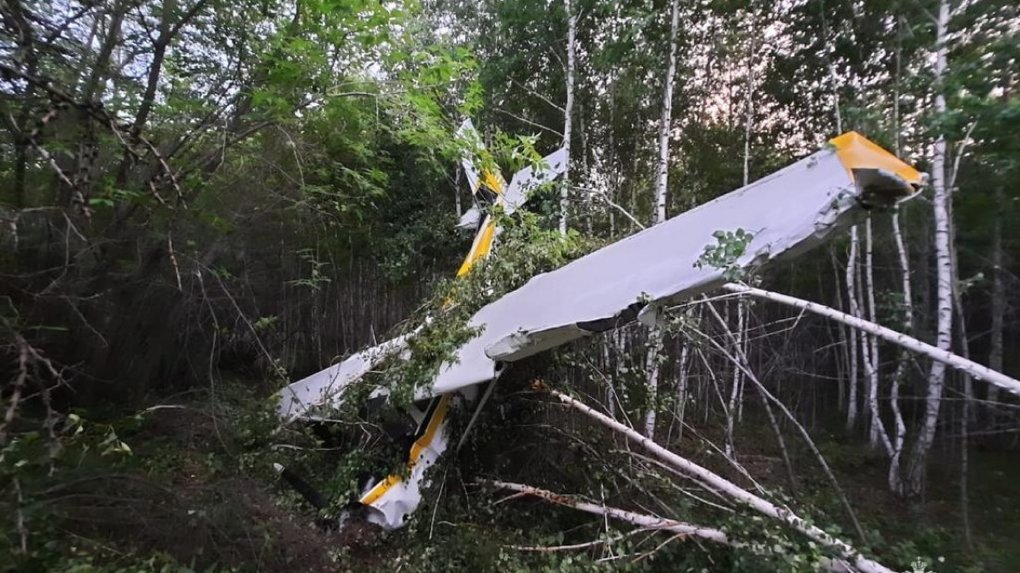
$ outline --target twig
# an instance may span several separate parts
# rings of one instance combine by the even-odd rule
[[[587,188],[578,186],[570,186],[576,190],[586,191],[594,195],[599,197],[609,205],[619,211],[633,223],[643,231],[647,227],[643,224],[624,208],[611,200],[608,196],[608,194],[603,191],[591,188]]]
[[[550,133],[557,136],[561,139],[563,138],[563,134],[556,130],[545,126],[500,108],[493,108],[498,112],[517,120]]]
[[[179,291],[183,292],[183,289],[180,270],[173,245],[172,236],[172,232],[168,232],[167,239],[169,256],[174,269],[178,288]]]
[[[19,336],[16,336],[16,342],[19,348],[18,357],[18,374],[15,378],[12,384],[13,388],[8,407],[5,413],[3,424],[0,427],[0,447],[6,446],[7,442],[7,434],[8,428],[15,418],[22,394],[24,386],[28,373],[28,357],[27,342]]]
[[[578,550],[619,541],[628,537],[649,530],[644,528],[639,528],[610,538],[602,539],[598,539],[586,542],[568,545],[548,546],[531,546],[509,545],[504,547],[518,551],[537,552],[543,553]]]
[[[565,109],[561,106],[553,102],[552,100],[533,89],[526,86],[512,79],[509,80],[511,84],[521,88],[540,99],[562,113],[565,113]]]

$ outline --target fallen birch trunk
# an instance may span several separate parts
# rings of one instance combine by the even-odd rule
[[[723,544],[730,544],[728,537],[722,530],[694,525],[666,518],[646,515],[607,506],[575,500],[565,496],[549,491],[522,484],[492,480],[485,480],[481,482],[501,489],[513,491],[541,498],[552,503],[569,507],[591,514],[609,517],[635,525],[646,530],[666,531],[689,537],[693,537]]]
[[[1020,396],[1020,381],[994,370],[948,351],[939,349],[920,340],[869,321],[854,317],[824,305],[782,294],[734,283],[726,283],[723,288],[731,292],[748,295],[783,304],[827,317],[854,328],[873,335],[957,369],[971,376]]]
[[[718,529],[695,525],[675,520],[642,514],[598,504],[583,502],[546,490],[522,484],[492,480],[479,480],[479,483],[490,485],[499,489],[514,491],[520,494],[535,496],[554,504],[561,505],[599,516],[612,518],[640,527],[633,532],[646,531],[666,531],[685,538],[692,537],[725,545],[735,548],[744,548],[754,552],[762,548],[742,542],[729,539],[725,532]],[[835,573],[852,573],[852,569],[844,562],[823,557],[820,563],[825,570]],[[600,541],[583,543],[572,545],[541,548],[545,551],[554,551],[585,548],[598,545]],[[522,547],[517,549],[533,551],[540,550],[535,547]]]
[[[590,418],[615,431],[622,434],[664,461],[672,465],[685,474],[703,481],[735,501],[746,505],[757,512],[786,524],[828,549],[863,573],[894,573],[894,571],[862,555],[849,544],[830,535],[821,529],[811,524],[787,508],[778,506],[745,490],[715,473],[686,459],[654,442],[633,429],[614,420],[573,398],[555,390],[547,389],[551,394],[568,406],[585,414]]]

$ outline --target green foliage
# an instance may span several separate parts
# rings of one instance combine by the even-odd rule
[[[245,504],[222,493],[196,494],[206,484],[239,476],[274,483],[269,458],[300,469],[339,507],[352,498],[363,474],[406,470],[399,444],[385,443],[375,426],[392,422],[391,413],[358,411],[373,389],[386,386],[395,405],[407,405],[474,331],[466,322],[477,309],[528,280],[637,229],[585,190],[594,188],[643,221],[653,212],[652,178],[669,20],[665,3],[574,0],[579,45],[573,118],[571,234],[563,238],[535,215],[496,216],[504,230],[497,253],[463,279],[432,284],[455,269],[469,239],[453,230],[455,207],[454,162],[469,151],[482,169],[525,167],[560,143],[565,95],[565,5],[546,1],[385,3],[371,0],[228,0],[139,3],[34,1],[5,8],[0,40],[9,48],[0,89],[0,316],[4,330],[27,338],[66,375],[50,396],[36,387],[48,377],[35,364],[0,453],[0,555],[21,570],[184,571],[172,558],[130,545],[138,539],[107,539],[114,551],[82,546],[49,490],[107,472],[147,477],[202,508],[182,522],[190,527]],[[815,149],[838,129],[856,129],[925,168],[936,136],[949,142],[959,282],[974,357],[986,357],[992,279],[1015,276],[1020,163],[1017,6],[1004,0],[961,3],[952,15],[948,76],[933,83],[933,6],[880,0],[787,3],[727,0],[681,4],[669,212],[690,209]],[[439,513],[420,512],[410,537],[394,536],[379,569],[626,570],[799,570],[817,565],[818,549],[740,513],[729,522],[707,514],[655,477],[626,475],[611,441],[584,436],[526,400],[514,418],[545,430],[516,433],[520,457],[480,435],[473,467],[495,472],[553,467],[541,476],[575,494],[635,501],[648,489],[684,517],[709,519],[760,545],[734,552],[672,541],[647,559],[624,559],[664,540],[585,528],[577,516],[541,505],[472,503],[451,483]],[[426,292],[432,297],[406,324],[430,321],[411,345],[409,360],[391,360],[335,413],[351,433],[280,427],[266,378],[297,377],[365,344],[405,316]],[[601,348],[581,342],[541,359],[541,373],[601,393],[610,383],[626,414],[674,410],[676,393],[647,394],[643,337],[631,336],[601,365]],[[958,571],[983,560],[1010,571],[1008,539],[961,550],[955,529],[921,526],[899,515],[911,528],[886,537],[869,534],[868,545],[900,568],[919,556]],[[911,301],[918,333],[931,331],[930,210],[919,200],[902,211],[918,300],[904,301],[897,288],[879,293],[879,320],[897,329]],[[738,281],[751,233],[719,231],[698,262]],[[793,291],[830,294],[839,282],[817,256],[774,278]],[[799,370],[781,385],[815,419],[831,419],[834,385],[804,387]],[[118,418],[148,400],[197,394],[204,397],[173,413],[186,425],[145,433],[165,410]],[[848,478],[881,464],[849,443],[826,452]],[[883,227],[876,230],[875,284],[887,289],[900,282]],[[19,347],[3,338],[0,397],[10,405]],[[485,125],[485,152],[451,136],[463,116]],[[550,545],[603,539],[588,552],[520,552],[506,545]],[[667,333],[700,352],[690,335],[697,316],[681,313],[668,319]],[[685,395],[710,432],[716,420],[710,393]],[[532,212],[556,214],[557,186],[548,185],[532,197]],[[801,369],[798,344],[767,347],[766,330],[753,342]],[[277,491],[274,498],[297,522],[310,517],[296,495]],[[228,535],[253,543],[284,528],[274,521],[272,528],[231,530]],[[18,509],[25,517],[31,556],[6,558],[19,550]],[[831,516],[823,493],[809,492],[806,513]],[[504,439],[506,400],[483,427]],[[72,100],[29,142],[23,138],[67,96]],[[1014,296],[1007,295],[1005,340],[1015,340]],[[918,415],[909,405],[922,389],[903,385],[908,422]],[[831,370],[832,351],[811,354],[811,364]],[[931,113],[936,90],[947,95],[949,112]],[[1001,244],[1006,268],[995,268],[988,253]],[[676,366],[669,348],[656,357],[665,372]],[[999,508],[1009,489],[974,506]],[[158,37],[168,30],[165,58],[157,65]],[[260,382],[236,388],[226,379],[240,375]],[[1006,371],[1017,366],[1006,348]],[[266,523],[264,506],[251,521]]]
[[[706,266],[718,269],[723,271],[723,277],[729,281],[740,280],[745,276],[747,271],[737,264],[738,259],[744,255],[746,248],[753,238],[753,234],[738,228],[735,232],[718,230],[713,233],[718,245],[709,245],[705,247],[703,253],[694,265],[697,269]]]
[[[519,212],[510,217],[495,213],[495,222],[502,230],[498,238],[499,245],[495,253],[477,262],[467,275],[439,283],[430,302],[421,307],[409,324],[423,324],[423,329],[410,340],[410,357],[393,358],[385,367],[382,382],[390,392],[390,399],[397,405],[409,404],[415,394],[431,383],[443,363],[454,360],[457,349],[478,333],[477,329],[468,325],[468,321],[480,308],[519,287],[538,274],[553,270],[593,250],[598,244],[574,231],[564,236],[557,231],[542,229],[537,216],[524,212]]]

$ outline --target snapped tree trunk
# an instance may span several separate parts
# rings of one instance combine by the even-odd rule
[[[1008,391],[1016,396],[1020,396],[1020,381],[975,362],[923,342],[913,337],[847,314],[817,303],[778,293],[734,283],[728,283],[722,286],[727,291],[749,295],[804,310],[833,319],[854,328],[879,337],[886,341],[920,354],[961,371],[972,377],[997,386]]]
[[[598,412],[577,400],[560,392],[549,390],[558,400],[610,429],[623,435],[684,475],[704,484],[735,502],[744,505],[749,509],[769,518],[785,524],[832,552],[840,559],[845,560],[858,570],[865,573],[893,573],[891,569],[862,555],[848,543],[827,533],[784,506],[779,506],[742,488],[717,474],[663,447],[636,431]]]

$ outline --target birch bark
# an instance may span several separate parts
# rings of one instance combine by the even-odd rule
[[[563,180],[560,190],[560,206],[559,229],[561,234],[566,235],[568,223],[570,173],[572,116],[574,100],[574,90],[576,63],[576,16],[573,12],[570,0],[565,0],[565,4],[568,27],[566,101],[564,116],[564,127],[563,131],[564,143],[567,159],[567,165],[563,175]]]
[[[858,410],[858,388],[859,384],[858,355],[859,345],[862,335],[859,331],[851,329],[849,336],[850,351],[849,356],[849,398],[847,422],[847,429],[851,430],[857,424]],[[850,250],[845,273],[849,315],[856,317],[860,316],[856,285],[856,267],[858,259],[858,251],[859,243],[857,226],[854,226],[851,231],[851,237]]]
[[[947,145],[944,134],[939,134],[934,146],[932,173],[935,232],[934,239],[936,264],[937,306],[936,346],[939,350],[948,352],[951,346],[953,314],[953,296],[949,209],[950,195],[946,183],[946,165]],[[923,418],[917,439],[911,451],[908,469],[900,493],[907,496],[918,496],[922,493],[925,481],[927,456],[933,443],[939,416],[945,378],[946,365],[941,362],[933,362],[928,378],[928,387]],[[947,105],[942,84],[946,72],[948,47],[947,42],[950,8],[948,0],[940,0],[936,25],[935,96],[935,112],[940,115],[946,113]]]
[[[655,224],[666,221],[666,211],[669,159],[670,151],[669,142],[672,108],[673,86],[676,64],[676,39],[679,22],[679,0],[672,0],[671,9],[670,48],[664,84],[658,138],[658,156],[655,185],[656,209]],[[650,343],[646,360],[647,388],[649,403],[644,422],[645,435],[653,438],[656,422],[656,401],[658,390],[660,367],[659,355],[663,347],[662,332],[657,328],[653,328],[649,334]]]

